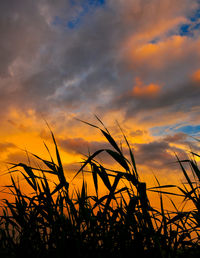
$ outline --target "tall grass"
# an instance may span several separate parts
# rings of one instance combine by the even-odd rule
[[[176,187],[172,185],[161,186],[157,180],[158,186],[147,189],[145,182],[141,181],[139,172],[136,165],[134,154],[125,135],[121,130],[126,145],[129,151],[129,157],[125,156],[122,149],[101,121],[102,128],[89,124],[101,132],[110,145],[109,149],[100,149],[88,156],[84,161],[74,177],[75,178],[81,173],[90,173],[93,179],[95,194],[89,195],[87,191],[87,182],[83,179],[82,186],[79,190],[69,191],[71,184],[67,181],[56,141],[52,131],[51,135],[55,148],[56,160],[53,159],[47,146],[45,145],[50,155],[50,161],[33,154],[38,161],[42,162],[45,168],[33,167],[29,164],[20,163],[16,164],[10,164],[9,170],[11,185],[6,186],[13,198],[12,202],[6,199],[2,199],[2,214],[0,218],[0,252],[2,257],[19,257],[23,255],[30,257],[109,257],[135,257],[136,253],[141,257],[161,257],[165,258],[193,256],[199,252],[200,202],[199,193],[200,171],[194,158],[199,155],[192,152],[193,158],[186,160],[177,160],[188,183],[178,188],[181,194],[176,194],[185,202],[192,201],[194,209],[189,211],[179,210],[171,198],[174,211],[170,213],[163,205],[163,194],[174,194],[168,190]],[[118,170],[106,168],[104,164],[97,161],[98,155],[104,152],[110,156],[118,166]],[[152,208],[148,195],[148,191],[153,191],[158,193],[160,200],[160,209]],[[28,195],[21,190],[20,182],[13,175],[19,173],[31,191]],[[103,195],[99,195],[99,183],[100,179],[108,191]],[[189,163],[194,179],[190,178],[189,174],[184,167],[184,163]],[[52,184],[50,180],[53,175],[56,181]]]

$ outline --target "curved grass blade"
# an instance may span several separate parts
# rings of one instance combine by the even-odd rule
[[[76,177],[77,177],[78,174],[83,170],[85,166],[91,162],[98,154],[104,151],[104,149],[101,149],[97,151],[90,156],[88,158],[81,167],[75,175],[72,180]]]
[[[134,169],[134,173],[135,173],[137,180],[139,177],[137,170],[136,164],[133,152],[127,139],[127,138],[118,122],[119,121],[116,121],[118,126],[119,127],[121,132],[122,132],[124,138],[129,150],[129,154],[131,158],[132,164]]]
[[[94,184],[97,197],[98,197],[98,180],[97,176],[98,172],[99,172],[98,167],[95,163],[92,163],[91,166],[92,170],[91,168],[92,172],[93,180]]]
[[[113,147],[117,152],[121,154],[122,157],[123,155],[121,151],[117,144],[111,135],[104,131],[105,130],[100,129],[100,130],[106,138],[108,141]]]
[[[114,151],[108,149],[104,150],[111,156],[112,156],[113,160],[114,158],[116,162],[117,161],[126,171],[129,171],[129,167],[124,156]]]

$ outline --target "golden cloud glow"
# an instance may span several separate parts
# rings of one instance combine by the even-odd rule
[[[141,97],[153,97],[157,96],[160,91],[160,86],[156,84],[152,83],[148,85],[143,85],[142,80],[141,82],[140,78],[137,78],[136,81],[136,85],[134,85],[132,92],[132,96]]]
[[[169,40],[159,42],[154,44],[152,43],[148,43],[140,47],[136,50],[136,55],[141,58],[147,58],[152,56],[156,54],[161,54],[170,48],[167,47],[171,46],[173,48],[170,50],[177,50],[175,51],[178,55],[178,50],[182,45],[184,41],[184,37],[180,36],[174,36],[168,39]]]
[[[124,44],[126,50],[125,55],[127,62],[131,68],[144,69],[147,67],[158,70],[163,69],[169,66],[172,62],[176,62],[178,60],[183,60],[195,49],[197,50],[199,45],[199,41],[194,42],[187,38],[187,37],[176,35],[166,38],[164,38],[159,41],[154,43],[146,42],[147,41],[139,42],[133,42],[131,38],[129,42]]]
[[[199,69],[193,73],[192,76],[192,80],[195,82],[200,82],[200,69]]]

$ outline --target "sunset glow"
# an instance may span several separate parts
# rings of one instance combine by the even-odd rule
[[[138,97],[153,97],[157,95],[160,90],[160,86],[152,83],[152,84],[147,85],[143,85],[139,78],[136,78],[136,82],[137,82],[135,86],[134,86],[132,91],[132,95]]]

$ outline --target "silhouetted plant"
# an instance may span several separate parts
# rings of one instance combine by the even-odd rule
[[[24,255],[31,257],[101,257],[105,256],[120,257],[135,257],[136,253],[142,257],[181,257],[185,254],[189,255],[199,251],[199,223],[200,219],[199,212],[200,207],[199,194],[199,185],[200,173],[197,163],[193,160],[178,161],[187,180],[190,190],[184,185],[178,189],[182,192],[176,195],[180,196],[184,201],[191,200],[194,205],[194,210],[190,211],[178,210],[172,199],[174,213],[165,210],[163,203],[163,194],[174,194],[164,189],[177,187],[173,185],[160,186],[158,181],[158,186],[146,189],[146,183],[141,181],[137,168],[133,152],[125,135],[121,129],[130,157],[125,156],[122,149],[117,143],[100,120],[103,128],[83,122],[94,127],[102,133],[110,145],[109,149],[101,149],[89,155],[75,175],[74,179],[79,173],[91,173],[96,194],[90,196],[87,192],[87,184],[84,179],[80,190],[69,191],[70,184],[66,179],[57,144],[53,133],[51,133],[55,148],[56,162],[52,157],[47,146],[45,145],[50,155],[50,161],[33,154],[32,155],[44,164],[46,168],[34,167],[23,163],[11,164],[9,171],[12,185],[6,186],[13,197],[13,201],[3,200],[2,214],[0,218],[0,252],[3,257],[18,257]],[[118,166],[118,170],[106,168],[104,164],[97,161],[98,155],[104,152],[110,156]],[[158,192],[160,199],[160,209],[152,208],[146,191]],[[22,192],[19,181],[12,174],[17,171],[33,192],[29,194]],[[192,181],[183,166],[184,162],[189,162],[196,182]],[[99,181],[100,179],[108,191],[105,195],[99,196]],[[57,178],[53,185],[49,179],[51,175]],[[193,152],[193,156],[199,156]],[[195,233],[195,238],[191,236]]]

